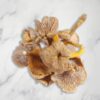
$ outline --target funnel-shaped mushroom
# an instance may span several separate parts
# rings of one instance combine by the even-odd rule
[[[29,71],[34,78],[39,79],[44,78],[44,77],[49,75],[50,74],[49,71],[45,65],[45,63],[44,65],[39,55],[40,51],[40,49],[38,48],[34,48],[34,49],[30,55],[29,53],[28,60],[28,65]]]
[[[78,86],[83,83],[86,79],[86,77],[87,75],[85,70],[81,63],[79,58],[74,58],[71,63],[70,66],[73,66],[73,69],[69,71],[66,71],[61,74],[57,73],[59,74],[52,75],[51,79],[58,85],[61,89],[62,90],[65,92],[71,93],[75,91]]]

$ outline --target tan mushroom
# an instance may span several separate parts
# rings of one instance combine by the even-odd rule
[[[41,40],[38,42],[41,42],[42,41],[48,45],[50,45],[52,40],[52,35],[53,37],[56,32],[57,32],[58,26],[58,19],[54,17],[49,17],[45,16],[45,18],[44,16],[41,22],[38,20],[35,21],[35,25],[36,29],[35,31],[39,33],[39,36],[36,38],[41,37]]]
[[[41,50],[40,55],[41,58],[43,62],[51,71],[56,72],[60,72],[61,73],[66,70],[66,71],[70,69],[70,67],[68,65],[68,58],[71,53],[66,47],[66,45],[64,45],[64,43],[60,41],[56,41],[58,42],[53,42],[52,45]]]
[[[34,48],[34,49],[30,55],[29,53],[28,60],[28,67],[30,74],[31,72],[32,77],[37,78],[35,79],[39,79],[44,78],[44,77],[49,75],[50,73],[46,66],[45,66],[40,58],[39,53],[40,53],[40,49],[38,48]]]
[[[28,64],[28,58],[27,53],[25,49],[22,45],[19,45],[14,51],[12,57],[13,62],[17,65],[21,67],[27,66]]]
[[[40,82],[44,85],[47,86],[52,84],[53,82],[51,79],[52,74],[49,75],[43,78],[38,80]]]
[[[58,28],[58,19],[54,17],[49,17],[47,16],[43,17],[42,21],[36,20],[35,23],[35,27],[34,29],[32,28],[25,29],[22,34],[22,40],[21,40],[19,45],[14,51],[12,56],[13,62],[19,66],[23,67],[24,66],[29,66],[27,67],[29,71],[29,72],[34,79],[36,79],[44,85],[47,86],[53,84],[51,83],[55,83],[64,91],[70,93],[75,91],[77,87],[83,83],[86,79],[87,74],[80,58],[80,55],[84,53],[84,49],[82,45],[80,44],[79,43],[79,38],[77,33],[76,32],[77,28],[79,28],[83,23],[86,19],[86,15],[83,15],[78,18],[78,19],[72,26],[70,29],[63,30],[59,31]]]
[[[59,37],[60,37],[62,41],[67,41],[65,42],[70,41],[71,41],[75,43],[79,43],[79,38],[77,34],[77,33],[74,32],[71,36],[70,31],[70,29],[65,29],[67,30],[58,31],[57,33]]]
[[[83,66],[80,65],[82,65],[79,58],[77,59],[78,58],[74,58],[71,62],[70,66],[71,66],[75,67],[72,69],[74,70],[66,71],[61,74],[57,73],[59,74],[52,75],[51,79],[58,85],[61,89],[62,90],[65,92],[70,93],[75,92],[76,88],[86,80],[87,75],[85,70]]]

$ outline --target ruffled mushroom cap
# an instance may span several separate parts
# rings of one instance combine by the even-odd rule
[[[75,31],[76,31],[77,28],[81,26],[86,19],[86,15],[81,15],[78,20],[73,24],[71,28],[67,30],[58,31],[58,19],[54,17],[49,17],[45,16],[42,20],[43,21],[36,20],[35,23],[35,28],[29,28],[24,30],[22,36],[22,40],[17,48],[14,50],[12,58],[15,64],[16,64],[19,66],[28,66],[29,71],[33,78],[37,79],[39,81],[43,84],[47,86],[55,82],[62,90],[69,93],[74,91],[77,87],[78,86],[84,82],[86,78],[86,72],[84,68],[80,58],[78,58],[83,52],[84,54],[84,49],[82,45],[79,44],[79,38]]]
[[[57,34],[56,37],[55,35],[53,39],[54,41],[50,46],[45,48],[41,50],[40,55],[41,58],[43,62],[47,67],[51,69],[51,71],[62,73],[62,72],[70,70],[72,67],[68,65],[70,65],[70,59],[68,58],[72,58],[76,56],[78,56],[83,52],[80,52],[84,49],[75,52],[73,53],[71,49],[66,46],[60,39]],[[71,45],[80,47],[80,45],[78,44],[69,43],[71,44]],[[75,51],[74,49],[73,51]]]
[[[49,33],[56,33],[56,32],[58,28],[58,19],[55,17],[50,17],[47,16],[43,17],[43,18],[41,22],[38,20],[35,21],[35,23],[36,31],[40,33],[42,35],[47,35]]]
[[[79,66],[82,65],[79,58],[77,58],[79,59],[75,58],[72,60],[72,64],[70,64],[74,67],[73,70],[67,71],[66,71],[61,74],[57,73],[59,74],[52,75],[51,79],[61,88],[61,90],[65,91],[63,92],[71,93],[75,91],[77,87],[85,81],[87,76],[86,72],[83,66]]]
[[[53,42],[51,46],[48,47],[41,50],[40,55],[41,58],[43,62],[51,71],[58,72],[62,72],[66,70],[66,71],[70,69],[69,65],[68,64],[68,58],[71,53],[66,47],[63,42],[59,41],[57,42]]]
[[[14,51],[13,50],[12,58],[13,62],[17,65],[21,67],[27,66],[28,64],[28,54],[32,52],[32,50],[36,47],[38,47],[38,45],[32,44],[25,44],[21,42],[19,46],[18,45]]]
[[[28,64],[28,58],[27,53],[25,49],[22,45],[19,45],[14,51],[12,57],[13,62],[17,65],[21,67],[27,66]]]
[[[30,74],[31,72],[32,77],[37,78],[35,79],[39,79],[44,78],[44,77],[49,75],[50,73],[46,66],[44,65],[46,64],[43,64],[42,60],[41,60],[39,55],[40,51],[40,49],[38,48],[34,48],[34,49],[30,55],[29,53],[28,60],[28,67]]]

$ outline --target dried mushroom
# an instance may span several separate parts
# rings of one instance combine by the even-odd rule
[[[28,59],[28,67],[31,74],[34,78],[39,79],[44,78],[44,77],[49,75],[51,73],[49,71],[40,58],[39,53],[40,53],[40,49],[39,48],[35,48],[32,52],[33,53],[29,54]]]
[[[86,79],[87,75],[84,67],[80,57],[84,52],[84,48],[83,47],[79,42],[79,37],[77,33],[76,34],[76,29],[80,27],[86,19],[86,15],[83,15],[79,17],[79,18],[72,26],[70,29],[60,30],[58,30],[58,27],[59,23],[57,18],[55,17],[49,17],[47,16],[43,17],[42,21],[36,20],[35,21],[35,25],[34,29],[32,28],[28,28],[23,31],[22,36],[22,40],[21,40],[19,45],[14,51],[12,56],[13,62],[19,66],[27,66],[28,69],[30,74],[33,78],[37,80],[41,83],[46,86],[50,85],[53,83],[55,83],[65,92],[71,93],[75,91],[77,87],[83,83]]]
[[[17,65],[22,67],[23,66],[27,66],[28,64],[27,52],[26,52],[25,48],[21,45],[19,45],[14,51],[12,57],[14,63],[17,64]]]
[[[70,69],[68,65],[68,58],[70,54],[70,52],[66,47],[63,42],[59,41],[57,42],[53,42],[51,46],[48,47],[41,50],[40,55],[41,58],[44,64],[52,71],[58,72],[62,72],[66,70],[66,71]]]
[[[70,93],[75,91],[77,87],[85,81],[87,76],[86,72],[83,66],[80,65],[82,65],[80,61],[80,59],[74,58],[75,59],[71,60],[71,65],[69,66],[73,66],[73,69],[69,71],[66,71],[61,74],[56,74],[51,77],[52,80],[56,83],[57,83],[58,86],[65,92],[66,92]]]

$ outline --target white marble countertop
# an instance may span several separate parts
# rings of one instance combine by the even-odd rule
[[[0,0],[0,100],[100,100],[100,78],[99,80],[100,74],[100,44],[100,0]],[[60,91],[60,89],[54,85],[47,87],[42,86],[40,83],[36,83],[30,76],[27,71],[27,68],[21,69],[17,67],[12,63],[11,58],[12,52],[16,46],[17,46],[20,39],[21,33],[23,29],[29,26],[34,26],[33,22],[35,18],[39,19],[46,15],[49,16],[55,16],[59,19],[60,23],[60,29],[65,28],[70,28],[70,27],[81,14],[86,13],[88,17],[87,20],[82,27],[80,27],[77,31],[80,37],[81,41],[84,45],[86,49],[86,51],[82,58],[84,62],[86,70],[87,70],[88,76],[87,80],[84,85],[80,86],[76,92],[77,93],[71,94],[66,94]]]

